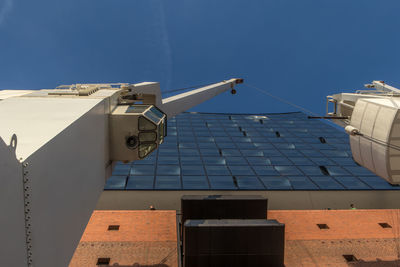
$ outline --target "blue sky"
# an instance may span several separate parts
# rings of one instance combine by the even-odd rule
[[[95,82],[124,82],[159,81],[164,91],[236,77],[243,77],[246,83],[259,87],[319,114],[325,113],[325,95],[343,91],[352,91],[376,78],[400,87],[400,0],[375,1],[361,0],[232,0],[228,1],[200,0],[72,0],[65,1],[51,0],[24,1],[20,0],[0,0],[0,89],[29,89],[52,88],[60,84]],[[197,111],[251,113],[296,111],[296,109],[281,103],[254,90],[241,86],[235,96],[226,93],[193,109]]]

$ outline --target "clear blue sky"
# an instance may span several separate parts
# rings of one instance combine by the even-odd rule
[[[266,89],[274,94],[318,113],[325,112],[325,95],[348,90],[360,89],[363,84],[377,78],[400,87],[400,0],[377,1],[373,0],[236,0],[225,1],[205,0],[41,0],[33,1],[11,0],[0,0],[0,89],[29,89],[52,88],[60,84],[95,82],[126,82],[159,81],[163,91],[199,84],[222,80],[232,77],[243,77],[247,83]],[[195,111],[220,112],[244,112],[249,113],[294,111],[295,109],[248,88],[239,86],[238,95],[225,94],[197,107]]]

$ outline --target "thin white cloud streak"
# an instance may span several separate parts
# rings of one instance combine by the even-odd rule
[[[13,4],[13,0],[4,0],[4,2],[2,6],[0,8],[0,25],[2,25],[5,20],[7,16],[10,12],[12,10]]]

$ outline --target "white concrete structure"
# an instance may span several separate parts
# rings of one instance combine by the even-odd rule
[[[233,87],[241,79],[232,79],[198,90],[202,98],[196,98],[197,94],[182,94],[163,102],[158,83],[122,84],[97,84],[65,86],[51,90],[27,91],[0,91],[0,180],[2,184],[0,188],[0,235],[2,242],[0,256],[3,266],[38,266],[42,267],[67,266],[70,260],[112,169],[113,161],[110,151],[110,145],[121,140],[110,140],[110,116],[119,105],[134,105],[140,101],[142,105],[154,105],[161,110],[166,109],[167,116],[171,117]]]
[[[336,123],[345,127],[346,131],[350,136],[350,144],[354,160],[358,163],[386,180],[392,184],[400,184],[400,98],[400,90],[388,85],[381,81],[373,81],[372,84],[364,85],[368,88],[375,88],[375,90],[361,90],[354,93],[345,93],[329,96],[326,104],[333,103],[333,112],[326,111],[328,116],[337,117],[347,117],[347,119],[341,120],[332,120]]]

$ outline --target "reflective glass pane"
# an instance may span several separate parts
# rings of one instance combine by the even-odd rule
[[[183,175],[182,177],[183,189],[186,190],[207,190],[209,189],[209,185],[205,176],[191,176]]]
[[[249,165],[260,165],[264,166],[267,165],[271,165],[271,161],[269,159],[262,157],[246,157],[247,161],[251,164]]]
[[[128,176],[114,176],[114,175],[107,179],[105,187],[106,190],[124,190],[125,188],[127,177]]]
[[[290,176],[288,178],[293,188],[299,190],[317,190],[318,188],[310,179],[304,176]]]
[[[180,168],[182,169],[182,174],[185,175],[205,175],[204,168],[202,165],[184,165]]]
[[[206,171],[209,176],[212,175],[231,175],[231,174],[226,166],[222,165],[218,166],[219,165],[205,165]]]
[[[157,175],[179,175],[180,173],[180,168],[179,166],[169,165],[158,165],[157,168]]]
[[[255,174],[251,168],[250,166],[234,166],[230,165],[229,168],[233,176],[248,175],[255,175]]]
[[[231,176],[208,176],[211,185],[211,189],[228,190],[236,190],[237,188],[235,185]]]
[[[248,162],[244,159],[246,158],[240,157],[225,157],[226,163],[231,166],[234,165],[248,165]]]
[[[130,174],[133,175],[154,175],[155,169],[156,168],[152,165],[134,165],[132,169],[131,170]]]
[[[181,189],[180,176],[157,176],[156,178],[155,189],[171,189],[169,190]]]
[[[327,176],[312,176],[309,178],[321,188],[321,189],[326,190],[343,190],[344,188],[343,186],[336,181],[333,177]]]
[[[258,178],[254,176],[238,176],[240,177],[236,177],[239,189],[250,190],[263,190],[265,189],[264,185],[260,182]]]
[[[255,171],[257,175],[262,176],[279,176],[280,174],[271,166],[252,166],[253,170]]]
[[[291,190],[292,188],[289,181],[286,177],[265,176],[264,176],[261,176],[259,177],[267,189],[286,190]]]
[[[152,189],[153,189],[154,177],[155,176],[130,176],[127,183],[126,189],[129,190]]]
[[[374,189],[391,189],[395,190],[400,189],[400,187],[397,186],[397,187],[391,185],[386,181],[382,178],[375,176],[360,176],[359,179]]]
[[[338,177],[334,177],[338,182],[345,186],[346,189],[359,190],[368,189],[372,189],[368,185],[360,181],[358,178],[350,176],[342,176]]]
[[[207,156],[203,157],[203,162],[207,165],[225,165],[226,163],[225,158],[221,157],[214,157],[210,156]]]
[[[274,166],[274,167],[280,174],[285,175],[303,175],[303,174],[299,169],[294,166]]]

